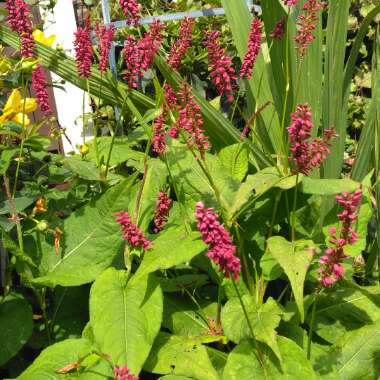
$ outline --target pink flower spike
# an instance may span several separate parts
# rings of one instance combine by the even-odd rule
[[[29,58],[33,56],[33,50],[35,46],[35,42],[32,34],[33,30],[32,22],[30,17],[31,13],[30,5],[23,0],[7,0],[6,7],[9,13],[7,20],[8,24],[13,31],[18,33],[20,38],[21,51],[21,55],[26,58]]]
[[[284,5],[291,7],[291,6],[295,6],[297,4],[298,0],[284,0]]]
[[[74,47],[77,66],[77,70],[79,75],[86,78],[91,75],[91,63],[93,55],[90,27],[90,19],[91,18],[87,17],[84,27],[78,27],[78,28],[74,35],[75,35]]]
[[[253,68],[255,63],[261,47],[262,29],[262,23],[260,19],[255,18],[252,20],[250,33],[248,39],[248,47],[242,65],[240,74],[241,78],[247,77],[247,79],[251,79],[252,75]]]
[[[208,50],[209,68],[211,72],[210,76],[217,89],[219,95],[226,94],[228,102],[232,102],[234,98],[233,94],[236,86],[236,82],[237,78],[235,70],[232,64],[232,59],[227,54],[224,48],[221,47],[219,43],[220,32],[216,31],[209,31],[206,35],[206,39],[204,43]]]
[[[167,63],[174,69],[178,70],[181,64],[182,60],[191,44],[193,28],[194,24],[194,20],[187,17],[185,17],[181,24],[179,32],[179,37],[177,41],[173,45],[169,53]]]
[[[109,59],[109,54],[114,36],[115,32],[115,29],[113,25],[111,25],[107,28],[106,26],[102,25],[102,26],[97,22],[94,30],[97,37],[99,53],[100,57],[99,62],[99,72],[104,73],[107,71]]]
[[[169,211],[172,204],[172,200],[169,198],[165,192],[159,192],[156,203],[156,207],[154,219],[154,232],[157,233],[161,231],[164,227],[167,221],[169,215]]]
[[[114,380],[139,380],[139,377],[135,376],[132,374],[130,372],[129,368],[126,366],[122,367],[118,366],[115,366],[114,369]]]
[[[125,19],[127,25],[137,25],[140,20],[140,14],[139,16],[140,10],[140,6],[136,0],[120,0],[120,5],[126,18],[126,21]]]
[[[240,259],[235,256],[236,251],[236,247],[233,243],[228,231],[220,224],[218,215],[214,211],[212,208],[206,208],[202,202],[198,202],[196,206],[195,216],[198,222],[197,226],[204,242],[209,245],[209,249],[206,254],[215,264],[219,266],[221,271],[224,273],[225,277],[232,277],[235,281],[237,280],[241,269]]]
[[[32,87],[37,99],[40,108],[44,115],[48,115],[52,113],[52,111],[49,102],[49,95],[47,89],[47,83],[44,71],[40,65],[37,65],[35,69],[33,70],[32,75]]]
[[[152,244],[149,240],[145,238],[141,230],[137,226],[132,223],[130,216],[127,212],[120,212],[116,214],[116,222],[122,227],[123,235],[123,240],[127,241],[132,247],[138,248],[151,249]]]
[[[282,17],[276,24],[270,34],[270,38],[273,40],[281,40],[283,37],[285,29],[285,24],[286,20],[285,17]]]
[[[165,153],[166,149],[165,128],[165,116],[164,111],[163,113],[157,117],[153,125],[153,132],[152,145],[153,151],[159,155],[161,155]]]

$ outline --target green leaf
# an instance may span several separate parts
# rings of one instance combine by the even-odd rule
[[[36,197],[28,197],[24,197],[14,198],[12,202],[17,212],[21,212],[33,204],[36,199]],[[11,214],[13,213],[13,208],[10,204],[9,201],[5,201],[1,203],[0,204],[0,215]]]
[[[75,364],[79,360],[85,359],[93,350],[91,343],[85,339],[69,339],[55,344],[46,348],[22,374],[16,380],[59,380],[65,378],[72,377],[69,375],[63,375],[56,372],[71,364]],[[97,366],[100,360],[99,357],[94,357],[92,361],[91,365],[86,366],[80,376],[74,376],[83,379],[87,379],[100,380],[112,375],[112,370],[108,363],[106,366]],[[83,361],[81,365],[85,366]]]
[[[318,298],[315,322],[313,330],[320,336],[327,341],[331,343],[335,342],[348,331],[356,330],[365,325],[374,323],[379,317],[380,309],[378,305],[380,305],[380,291],[378,287],[376,293],[370,293],[366,288],[354,287],[344,287],[332,290],[327,293],[322,293]]]
[[[256,340],[266,343],[271,348],[278,358],[282,358],[277,343],[277,334],[275,330],[280,323],[282,311],[275,301],[271,297],[262,305],[256,304],[251,296],[245,295],[242,299],[248,315]],[[222,326],[225,334],[233,343],[238,343],[245,339],[250,339],[252,336],[239,299],[236,297],[229,300],[222,309]]]
[[[3,344],[0,345],[0,366],[4,364],[15,355],[21,349],[31,336],[33,327],[33,316],[31,307],[22,296],[15,293],[11,293],[4,297],[0,297],[0,340]]]
[[[151,353],[144,366],[144,370],[150,372],[160,374],[169,374],[186,376],[190,376],[195,379],[200,380],[221,380],[211,362],[207,352],[206,347],[202,345],[200,339],[194,338],[171,335],[166,333],[160,333],[157,338],[153,347]]]
[[[328,196],[329,195],[335,195],[344,192],[352,192],[356,190],[360,187],[360,184],[350,179],[318,179],[309,177],[305,177],[302,182],[301,188],[303,193],[307,194],[322,195]]]
[[[372,325],[365,326],[355,331],[347,332],[333,347],[330,353],[337,362],[338,372],[342,380],[373,379],[379,378],[380,374],[380,367],[379,363],[380,357],[380,319]]]
[[[235,144],[226,147],[221,150],[218,155],[223,165],[227,170],[228,174],[234,177],[240,182],[244,179],[248,170],[248,152],[247,145],[243,143]]]
[[[143,260],[132,281],[138,280],[142,277],[159,269],[168,269],[172,267],[189,261],[194,257],[204,251],[207,247],[200,238],[199,232],[192,232],[189,234],[184,227],[172,227],[162,232],[157,239],[153,241],[153,246],[144,256]]]
[[[97,200],[90,202],[75,212],[64,221],[63,236],[63,251],[58,261],[52,266],[47,274],[34,280],[34,283],[52,286],[60,285],[65,286],[72,286],[81,285],[93,281],[105,269],[109,267],[118,254],[122,245],[121,230],[115,219],[115,213],[124,210],[130,195],[131,187],[137,175],[133,175],[120,184],[109,190]]]
[[[1,152],[0,161],[0,175],[4,175],[8,169],[11,163],[13,157],[19,149],[15,148],[9,148],[11,149],[6,149]]]
[[[74,157],[66,157],[63,161],[63,165],[77,176],[84,179],[92,181],[99,181],[100,179],[99,174],[99,170],[94,163],[87,161],[82,160],[78,155]]]
[[[260,345],[262,365],[259,360],[252,341],[243,341],[230,353],[223,374],[223,380],[275,380],[302,380],[306,378],[312,380],[317,380],[317,377],[309,361],[307,360],[305,352],[293,341],[279,335],[278,340],[278,345],[282,359],[281,365],[271,351],[267,347]]]
[[[138,375],[151,349],[153,343],[161,325],[163,305],[161,289],[153,276],[146,276],[137,281],[127,282],[127,272],[109,268],[97,278],[91,289],[90,298],[90,321],[95,340],[101,351],[111,356],[114,363],[122,366],[127,365],[133,374]]]
[[[160,377],[159,380],[192,380],[191,378],[182,376],[172,375],[168,375],[166,376]]]
[[[203,319],[203,313],[208,317],[215,317],[217,307],[217,303],[211,303],[200,310],[194,303],[185,298],[183,299],[176,297],[166,295],[164,299],[164,309],[163,326],[170,330],[174,335],[193,336],[199,336],[208,332],[209,330],[208,321]]]
[[[268,248],[272,255],[282,268],[288,277],[293,291],[294,297],[300,313],[301,321],[302,323],[304,320],[304,311],[303,298],[304,284],[307,272],[313,257],[314,251],[314,245],[312,241],[304,241],[302,240],[294,242],[289,242],[281,236],[276,236],[267,240]]]
[[[168,163],[170,167],[172,179],[176,183],[177,195],[181,201],[187,203],[190,209],[195,210],[195,202],[202,201],[208,206],[214,206],[219,207],[216,198],[213,188],[200,166],[186,146],[175,141],[172,141],[167,156]],[[221,195],[223,206],[227,209],[232,204],[235,194],[239,187],[238,181],[227,173],[220,161],[216,156],[210,154],[206,154],[206,164],[215,184],[216,187]]]

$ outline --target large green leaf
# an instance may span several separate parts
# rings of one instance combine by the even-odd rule
[[[31,307],[22,296],[15,293],[11,293],[4,297],[0,297],[0,342],[3,342],[0,346],[0,366],[4,364],[15,355],[21,349],[31,336],[33,327],[33,316]]]
[[[50,286],[60,285],[65,286],[72,286],[81,285],[92,281],[105,269],[111,264],[116,257],[122,245],[121,233],[119,225],[115,221],[115,213],[124,210],[130,194],[131,187],[135,179],[135,174],[119,185],[109,190],[97,200],[87,204],[75,212],[68,218],[64,221],[63,236],[63,250],[59,259],[50,269],[47,274],[33,281],[37,284],[42,284]]]
[[[89,356],[93,349],[91,343],[85,339],[69,339],[55,344],[46,348],[22,374],[16,379],[21,380],[57,380],[75,377],[84,380],[99,380],[108,378],[112,376],[112,369],[110,365],[94,355]],[[56,372],[70,365],[74,365],[78,361],[82,361],[81,366],[86,367],[77,372],[72,375],[68,374],[66,375]]]
[[[199,164],[190,152],[188,148],[184,145],[174,141],[171,143],[170,148],[167,154],[167,158],[170,168],[173,181],[175,181],[179,199],[188,204],[195,212],[195,203],[202,200],[208,206],[215,206],[219,207],[214,190]],[[221,196],[221,200],[226,210],[231,204],[236,192],[239,187],[239,182],[234,178],[228,174],[219,159],[215,156],[210,154],[206,154],[205,160],[209,172],[217,189]]]
[[[293,291],[294,297],[300,313],[302,323],[304,319],[304,311],[303,298],[304,284],[307,272],[313,257],[314,251],[314,245],[312,241],[304,241],[302,240],[294,242],[289,242],[281,236],[271,237],[267,242],[269,251],[282,268],[288,277]]]
[[[241,182],[244,178],[248,170],[248,152],[247,145],[240,143],[228,146],[222,149],[219,153],[219,157],[223,165],[227,170],[230,175],[234,177]]]
[[[168,374],[188,376],[198,380],[221,380],[217,373],[211,362],[207,352],[206,347],[201,344],[201,340],[196,338],[177,336],[164,333],[160,333],[157,338],[153,347],[150,355],[144,366],[144,370],[154,373],[161,374]]]
[[[223,374],[223,380],[282,380],[302,380],[306,378],[312,380],[316,380],[317,376],[313,370],[310,362],[307,360],[305,352],[293,341],[279,335],[278,340],[278,346],[281,353],[282,361],[281,366],[277,359],[268,348],[260,345],[260,349],[263,354],[261,357],[262,364],[258,358],[255,349],[251,341],[244,341],[237,346],[229,355]]]
[[[374,292],[369,292],[366,288],[342,287],[322,294],[318,297],[314,328],[313,329],[316,333],[327,341],[331,343],[335,342],[348,331],[356,330],[365,325],[374,323],[379,318],[380,308],[380,290],[377,286]]]
[[[195,256],[203,251],[207,248],[201,239],[199,233],[194,232],[188,233],[184,227],[173,227],[162,232],[158,238],[153,241],[152,249],[147,251],[139,268],[131,281],[135,281],[159,269],[168,269],[176,265],[190,261]]]
[[[91,289],[90,298],[90,321],[95,341],[102,351],[111,356],[114,363],[122,366],[127,365],[136,376],[140,371],[150,351],[156,336],[161,326],[163,305],[161,289],[153,276],[146,276],[137,281],[132,282],[128,280],[126,271],[118,271],[113,268],[109,268],[97,278]]]
[[[270,346],[274,353],[281,359],[281,355],[277,343],[277,334],[275,330],[280,323],[282,311],[276,302],[271,297],[262,305],[256,304],[251,296],[245,295],[242,298],[256,340],[263,342]],[[239,300],[236,296],[228,301],[222,310],[222,326],[225,334],[233,343],[238,343],[245,339],[252,338],[251,332]]]
[[[318,179],[309,177],[305,177],[302,182],[302,192],[306,194],[320,195],[324,195],[326,196],[331,195],[335,195],[344,192],[352,192],[356,190],[360,187],[360,184],[350,179]]]
[[[334,346],[329,354],[336,360],[339,375],[341,380],[355,380],[360,379],[367,380],[378,379],[380,375],[380,319],[372,325],[365,326],[355,331],[346,333]]]

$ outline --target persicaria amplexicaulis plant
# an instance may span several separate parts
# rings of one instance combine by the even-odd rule
[[[32,34],[33,32],[33,28],[31,18],[31,14],[30,5],[23,0],[7,0],[6,6],[9,13],[7,20],[8,24],[13,31],[17,32],[20,38],[21,49],[20,49],[22,57],[29,58],[33,56],[33,50],[35,46],[35,42]]]
[[[124,14],[125,18],[126,16],[126,20],[125,20],[127,25],[135,25],[139,23],[140,17],[139,12],[140,14],[140,7],[139,3],[135,0],[120,0],[120,5]]]
[[[273,40],[280,40],[283,38],[284,34],[286,21],[285,17],[282,17],[276,24],[270,34],[270,38]]]
[[[40,108],[44,115],[48,115],[52,112],[49,101],[49,95],[47,89],[47,82],[44,71],[40,65],[37,65],[34,69],[32,73],[32,87],[35,94]]]
[[[108,26],[100,25],[98,21],[95,26],[94,31],[96,35],[98,43],[99,55],[100,55],[99,60],[99,70],[101,73],[105,73],[108,67],[109,55],[111,47],[115,32],[115,29],[113,25]]]
[[[284,0],[284,5],[291,7],[291,6],[295,6],[297,4],[298,0]]]
[[[255,63],[261,47],[262,29],[262,23],[260,19],[255,18],[252,20],[250,33],[248,39],[248,46],[247,51],[244,58],[241,69],[240,74],[241,78],[246,77],[247,79],[251,79],[252,75],[253,68]]]
[[[325,255],[321,257],[319,261],[320,267],[318,271],[320,282],[323,287],[329,287],[344,277],[345,270],[342,264],[343,260],[347,258],[344,249],[347,245],[351,245],[355,244],[358,238],[358,235],[354,228],[354,225],[358,218],[358,214],[362,196],[362,191],[358,190],[351,194],[346,192],[335,197],[339,205],[343,207],[343,211],[337,215],[341,223],[339,234],[336,227],[331,227],[329,230],[329,247],[325,250]]]
[[[232,277],[235,281],[238,279],[241,268],[240,259],[235,256],[236,252],[236,247],[233,243],[230,235],[226,229],[220,224],[218,216],[212,208],[206,208],[202,202],[198,202],[196,206],[195,216],[197,220],[197,226],[203,240],[209,247],[208,251],[206,254],[214,263],[220,267],[220,271],[223,272],[225,277]]]
[[[320,138],[311,139],[311,132],[313,128],[311,109],[308,104],[299,104],[297,107],[296,112],[291,115],[292,124],[287,129],[289,135],[290,149],[291,154],[290,159],[294,165],[293,172],[300,173],[308,175],[314,169],[319,167],[326,158],[330,152],[329,146],[332,138],[336,136],[332,129],[326,129],[324,132],[324,136],[321,140]]]
[[[169,53],[167,62],[173,69],[177,69],[180,67],[182,60],[190,46],[192,39],[192,35],[194,23],[194,20],[190,19],[191,18],[186,17],[181,24],[179,32],[179,37],[177,41],[173,45]]]
[[[294,39],[297,45],[299,58],[303,58],[304,57],[308,47],[313,41],[315,39],[314,32],[317,26],[318,18],[318,12],[322,7],[322,3],[318,0],[307,0],[302,7],[302,12],[297,21],[297,34]]]
[[[156,203],[156,207],[154,219],[154,232],[157,233],[163,229],[168,219],[170,209],[172,204],[172,200],[170,199],[166,193],[161,191],[158,195]]]
[[[84,27],[79,27],[75,33],[74,47],[75,53],[75,57],[77,65],[77,69],[79,76],[87,78],[91,75],[91,66],[93,54],[93,50],[92,46],[90,26],[90,19],[88,16],[85,21]]]
[[[132,374],[127,366],[122,367],[118,366],[115,366],[114,369],[114,380],[139,380],[139,377]]]
[[[206,39],[204,43],[208,50],[208,57],[210,69],[210,77],[217,89],[219,95],[225,94],[229,102],[232,102],[234,98],[233,94],[236,86],[236,82],[237,78],[235,70],[232,64],[232,59],[227,54],[224,48],[219,44],[220,32],[218,31],[209,31],[206,35]]]
[[[131,247],[147,249],[151,248],[152,244],[143,234],[143,233],[132,221],[130,216],[128,212],[120,212],[116,214],[116,221],[122,228],[123,236],[123,240],[127,241]]]

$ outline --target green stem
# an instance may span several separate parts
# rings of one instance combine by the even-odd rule
[[[222,285],[223,279],[223,275],[222,273],[219,279],[218,288],[217,308],[216,321],[216,328],[220,328],[221,326],[221,314],[222,304],[221,306],[222,300],[223,289]]]
[[[296,182],[294,199],[293,206],[293,211],[291,216],[292,220],[291,225],[291,233],[292,241],[295,241],[296,236],[296,227],[295,229],[296,221],[296,210],[297,206],[298,190],[299,173],[297,173],[296,178]]]
[[[275,202],[272,215],[270,227],[268,233],[268,238],[272,237],[274,225],[277,213],[279,203],[281,199],[282,194],[282,190],[280,190],[277,194],[275,198]]]
[[[94,146],[97,164],[97,165],[100,171],[101,170],[100,165],[100,161],[98,144],[97,135],[98,131],[97,129],[96,116],[93,120],[94,141]],[[88,79],[86,79],[86,82],[89,99],[91,99],[90,87],[90,83]]]
[[[315,294],[315,297],[312,310],[311,320],[309,328],[308,340],[307,347],[307,356],[308,360],[310,360],[311,354],[311,344],[314,326],[315,321],[316,311],[317,302],[319,294],[319,293],[318,289]]]
[[[36,291],[36,295],[39,301],[40,306],[42,313],[43,318],[47,337],[48,345],[52,345],[52,340],[50,328],[50,325],[48,317],[46,310],[46,297],[45,299],[46,293],[46,288],[42,288],[40,293],[38,290],[34,290]]]

